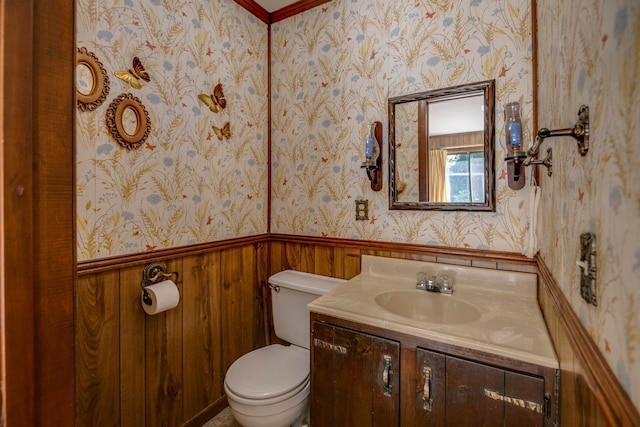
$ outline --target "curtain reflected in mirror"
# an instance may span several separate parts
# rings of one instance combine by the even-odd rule
[[[447,190],[449,186],[447,184],[447,149],[429,149],[429,183],[428,200],[435,202],[447,202],[451,201]]]
[[[393,98],[389,100],[390,184],[390,209],[493,210],[494,197],[493,190],[493,125],[494,103],[493,81],[479,83]]]

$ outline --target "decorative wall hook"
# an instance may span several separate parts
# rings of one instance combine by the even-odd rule
[[[534,145],[527,151],[527,156],[523,163],[524,167],[534,164],[542,164],[548,168],[548,175],[551,176],[552,172],[552,168],[551,154],[548,150],[548,157],[542,161],[532,159],[538,154],[540,146],[545,139],[550,137],[565,136],[571,136],[575,138],[577,142],[579,151],[582,156],[585,156],[589,149],[589,107],[583,104],[578,111],[578,120],[572,128],[567,128],[554,130],[550,130],[546,128],[542,128],[538,131]]]
[[[147,286],[160,282],[160,281],[169,279],[175,275],[175,282],[178,283],[178,272],[176,271],[169,273],[166,272],[166,264],[159,262],[153,262],[146,265],[145,266],[142,273],[142,280],[141,285],[143,293],[143,300],[147,305],[151,305],[151,300],[147,290],[144,288]]]
[[[365,169],[368,177],[371,182],[371,189],[375,191],[380,191],[382,188],[382,122],[376,121],[371,124],[370,131],[365,140],[365,160],[360,167]]]

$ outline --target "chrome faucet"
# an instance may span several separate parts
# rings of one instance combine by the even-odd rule
[[[416,275],[417,280],[416,285],[416,289],[428,291],[433,292],[437,292],[449,295],[453,293],[453,286],[452,281],[450,277],[446,275],[442,275],[439,282],[435,276],[431,276],[428,280],[426,273],[422,272],[418,272]]]

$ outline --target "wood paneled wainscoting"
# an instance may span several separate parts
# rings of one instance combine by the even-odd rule
[[[266,236],[144,254],[118,259],[108,259],[80,264],[75,296],[76,426],[165,426],[200,425],[227,405],[223,389],[223,377],[229,365],[244,353],[265,345],[267,333],[264,307],[268,260]],[[174,309],[152,316],[146,315],[141,306],[141,282],[144,265],[153,261],[163,261],[170,272],[176,271],[179,275],[180,304]]]
[[[360,273],[360,258],[363,254],[450,264],[533,273],[537,272],[535,261],[515,253],[486,251],[471,249],[464,249],[397,243],[320,238],[272,234],[270,238],[270,254],[271,264],[270,275],[285,269],[290,269],[348,279]]]
[[[573,427],[594,426],[640,426],[640,414],[607,363],[598,347],[582,324],[542,259],[537,256],[538,274],[538,298],[560,365],[560,425]]]
[[[75,293],[76,425],[163,426],[199,426],[227,405],[222,383],[226,370],[240,355],[277,340],[273,333],[268,276],[279,271],[290,269],[348,279],[360,273],[360,257],[364,254],[513,271],[537,273],[539,278],[539,299],[560,363],[561,383],[559,412],[562,426],[640,425],[637,411],[564,298],[561,291],[540,259],[527,259],[519,254],[404,244],[284,235],[264,235],[118,258],[81,263]],[[142,271],[145,264],[153,261],[164,261],[169,271],[178,271],[181,303],[175,309],[153,316],[147,316],[142,309],[140,299]]]

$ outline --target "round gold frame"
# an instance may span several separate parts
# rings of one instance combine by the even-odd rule
[[[77,107],[82,111],[93,111],[99,107],[105,100],[110,90],[110,81],[106,71],[103,66],[94,53],[90,52],[86,48],[82,47],[77,49],[76,60],[76,65],[82,65],[86,67],[91,74],[92,80],[92,86],[90,91],[85,95],[76,88]]]
[[[123,147],[129,150],[138,148],[146,141],[151,129],[150,119],[148,113],[145,108],[137,97],[130,93],[120,95],[112,101],[107,110],[106,117],[106,123],[110,133],[117,142]],[[123,120],[123,114],[129,109],[135,114],[136,124],[136,129],[132,134],[126,132]]]

